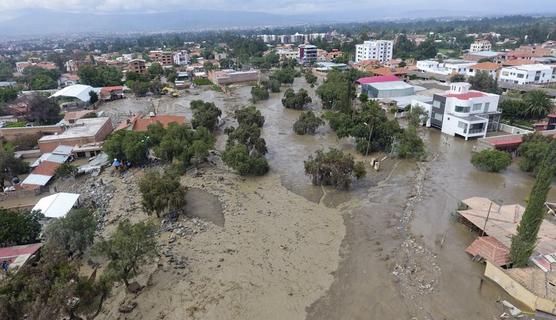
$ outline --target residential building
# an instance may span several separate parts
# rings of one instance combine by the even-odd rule
[[[313,45],[309,44],[303,44],[298,47],[299,57],[299,62],[302,64],[309,64],[315,62],[317,59],[317,47]]]
[[[259,80],[259,71],[257,70],[242,71],[238,71],[227,69],[228,70],[213,71],[215,70],[209,72],[208,77],[212,82],[218,85],[223,85],[235,83],[248,82],[253,82]]]
[[[491,45],[490,41],[486,40],[482,39],[484,40],[477,40],[471,44],[469,52],[472,53],[484,51],[490,51],[492,48],[492,43]]]
[[[107,87],[101,87],[99,97],[101,101],[111,101],[115,100],[122,99],[125,97],[124,92],[124,87],[122,86],[111,86]]]
[[[97,118],[86,118],[77,120],[72,126],[63,126],[63,131],[57,134],[44,136],[38,140],[39,149],[43,152],[50,152],[60,145],[69,146],[73,146],[102,141],[111,133],[113,129],[111,121],[109,117],[101,117]]]
[[[477,63],[474,61],[470,61],[458,59],[446,59],[441,62],[434,60],[425,60],[417,61],[416,68],[421,71],[430,73],[435,74],[444,75],[461,74],[466,75],[470,67]]]
[[[477,62],[481,60],[487,59],[491,61],[496,63],[500,63],[504,61],[506,58],[506,53],[504,52],[488,51],[480,51],[478,52],[470,52],[464,55],[462,59],[469,61],[475,61]]]
[[[189,64],[189,56],[187,52],[185,51],[179,51],[173,54],[173,63],[176,65],[180,66],[184,66]]]
[[[499,79],[500,82],[511,83],[520,85],[529,84],[546,84],[552,82],[553,80],[554,67],[549,65],[537,64],[527,64],[529,65],[524,65],[509,67],[502,68],[500,72]]]
[[[426,126],[438,128],[444,133],[454,136],[460,136],[466,139],[473,138],[481,138],[485,137],[488,131],[498,131],[501,114],[498,110],[499,95],[472,90],[470,90],[471,85],[463,82],[461,83],[452,83],[449,90],[441,94],[434,94],[432,104],[425,103],[417,101],[411,105],[421,107],[429,113],[429,119]]]
[[[145,116],[140,115],[134,115],[130,118],[122,122],[116,127],[115,131],[122,130],[129,130],[137,132],[146,132],[151,124],[160,123],[166,129],[170,123],[175,123],[181,125],[185,124],[186,120],[185,116],[171,115],[156,115],[153,113],[150,114]]]
[[[65,73],[66,74],[62,74],[58,80],[58,85],[63,88],[66,87],[78,84],[80,78],[79,77],[77,74]]]
[[[17,272],[17,270],[26,264],[28,260],[33,260],[34,257],[40,249],[44,243],[34,243],[36,244],[31,244],[0,248],[0,261],[4,262],[5,260],[8,264],[8,269],[13,272]]]
[[[147,72],[147,70],[145,60],[141,59],[132,59],[128,64],[127,72],[133,72],[141,74],[146,74]]]
[[[174,57],[173,53],[168,51],[155,50],[149,52],[149,58],[163,66],[172,66],[174,61]]]
[[[16,62],[16,71],[19,73],[23,73],[23,72],[27,67],[31,67],[31,66],[40,68],[48,70],[53,70],[57,68],[56,64],[52,62],[44,61],[32,62],[34,61],[19,61],[21,62]]]
[[[64,163],[68,161],[71,156],[73,147],[64,145],[58,145],[58,146],[42,154],[31,166],[33,169],[31,173],[22,181],[20,186],[24,189],[31,190],[37,190],[47,185],[55,175],[58,168]]]
[[[474,76],[479,72],[487,72],[491,77],[496,79],[498,75],[497,74],[501,67],[499,64],[491,62],[483,62],[468,67],[467,74],[467,76]]]
[[[296,59],[295,60],[299,59],[299,52],[290,48],[281,48],[277,50],[276,53],[279,57],[281,61],[292,59]]]
[[[86,85],[78,84],[74,84],[76,85],[71,85],[64,88],[51,95],[50,98],[60,98],[61,102],[60,104],[62,108],[68,108],[83,107],[88,105],[90,101],[90,92],[95,91],[93,87]]]
[[[343,63],[323,62],[316,62],[314,70],[320,72],[328,72],[332,70],[346,70],[348,69],[348,65]]]
[[[375,40],[373,41],[366,41],[362,44],[357,44],[356,47],[355,62],[359,62],[365,60],[377,60],[381,63],[385,63],[392,59],[393,51],[393,41],[385,40]]]

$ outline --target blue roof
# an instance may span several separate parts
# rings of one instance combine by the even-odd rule
[[[478,52],[471,53],[469,54],[482,56],[489,57],[494,57],[500,55],[500,52],[490,51],[482,51]]]

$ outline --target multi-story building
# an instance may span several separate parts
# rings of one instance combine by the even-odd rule
[[[143,74],[147,73],[146,65],[145,60],[141,59],[132,59],[128,64],[127,72],[133,72],[141,74]]]
[[[281,48],[277,50],[276,53],[280,58],[281,61],[292,59],[296,59],[296,61],[299,57],[299,52],[290,48]]]
[[[476,52],[489,51],[492,49],[492,44],[487,40],[477,40],[471,44],[469,52],[474,53]]]
[[[464,83],[452,83],[449,90],[441,94],[434,94],[432,103],[428,103],[417,101],[412,101],[412,105],[418,106],[426,110],[429,115],[427,126],[438,128],[444,133],[454,136],[460,136],[466,139],[485,137],[488,131],[497,131],[499,127],[501,114],[498,110],[499,95],[478,91],[470,90],[471,84]]]
[[[173,64],[173,53],[168,51],[154,50],[156,51],[150,51],[149,54],[149,58],[150,58],[154,61],[159,63],[163,66],[172,66]]]
[[[375,40],[373,41],[366,41],[362,44],[356,44],[356,50],[355,61],[358,62],[365,60],[376,60],[382,63],[384,63],[392,59],[393,49],[393,41],[385,40]]]
[[[446,59],[441,62],[434,60],[425,60],[417,61],[416,68],[421,71],[441,75],[449,75],[458,73],[464,75],[468,74],[470,66],[476,65],[476,62],[472,61],[463,60],[457,59]]]
[[[553,81],[554,68],[550,65],[536,64],[526,64],[524,65],[508,67],[500,69],[499,81],[503,83],[508,83],[520,85],[529,84],[544,84],[549,83]]]
[[[176,65],[181,66],[188,65],[189,63],[189,56],[187,52],[185,51],[179,51],[173,54],[173,63]]]
[[[309,44],[303,44],[298,47],[299,57],[299,62],[302,64],[309,64],[315,62],[317,59],[317,47],[313,45]]]
[[[235,83],[248,82],[252,82],[259,81],[260,74],[258,70],[238,71],[227,69],[228,70],[210,71],[208,77],[214,84],[221,85],[225,85]]]

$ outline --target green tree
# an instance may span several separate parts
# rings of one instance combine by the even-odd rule
[[[118,159],[122,161],[126,160],[131,162],[134,164],[141,164],[147,162],[148,146],[148,140],[144,133],[137,132],[126,130],[119,130],[109,136],[103,144],[103,151],[112,159]]]
[[[302,113],[297,121],[293,124],[293,131],[297,134],[301,135],[310,134],[315,134],[315,133],[319,126],[323,125],[324,121],[320,118],[315,115],[312,111],[308,111]]]
[[[504,97],[499,104],[499,108],[502,113],[502,118],[509,120],[511,125],[515,121],[525,118],[525,111],[527,107],[524,102],[520,99],[516,99]]]
[[[55,176],[58,178],[62,178],[66,177],[75,176],[77,173],[78,169],[75,165],[66,162],[62,164],[57,168],[55,172]]]
[[[537,174],[533,187],[531,191],[526,209],[517,228],[517,234],[513,236],[510,251],[510,258],[513,263],[514,267],[522,267],[526,266],[537,242],[537,235],[544,218],[546,212],[545,203],[556,169],[556,140],[553,140],[550,144]]]
[[[408,158],[419,159],[423,157],[425,153],[425,149],[424,144],[422,140],[418,135],[415,126],[410,126],[397,134],[396,138],[396,142],[394,146],[393,150],[396,155],[401,158]]]
[[[305,74],[305,78],[308,84],[312,85],[310,86],[313,87],[315,85],[318,79],[317,77],[310,72],[306,72]]]
[[[406,116],[409,126],[418,127],[422,125],[428,117],[428,113],[422,108],[418,106],[410,106],[409,111],[406,112]]]
[[[499,172],[506,169],[511,163],[511,155],[507,152],[496,150],[486,149],[472,155],[471,162],[477,169],[485,170],[491,172]]]
[[[142,265],[146,264],[150,259],[155,257],[157,253],[156,246],[156,240],[154,237],[156,229],[153,223],[147,222],[140,222],[135,224],[131,224],[128,219],[120,222],[114,234],[107,240],[103,240],[96,243],[93,251],[95,255],[107,257],[110,261],[107,266],[105,272],[112,275],[116,279],[121,280],[128,288],[129,284],[129,280],[138,274]]]
[[[519,147],[517,153],[520,157],[519,167],[523,171],[528,172],[532,172],[536,174],[548,149],[548,147],[553,138],[549,136],[545,136],[541,134],[536,133],[524,136],[523,137],[523,141]]]
[[[60,76],[60,72],[56,69],[52,70],[49,70],[34,66],[32,66],[24,69],[23,73],[24,77],[24,81],[28,84],[30,89],[35,90],[39,90],[54,89],[58,87],[57,81]]]
[[[305,173],[311,177],[311,180],[314,185],[328,185],[333,186],[339,189],[345,189],[349,188],[352,182],[353,178],[360,179],[366,175],[366,171],[362,162],[355,162],[352,155],[343,153],[342,151],[333,148],[326,152],[320,150],[314,155],[309,156],[308,160],[304,162]]]
[[[70,256],[83,254],[86,250],[93,242],[96,229],[96,221],[95,217],[91,211],[84,208],[73,209],[64,217],[57,219],[49,224],[48,225],[45,231],[45,237],[47,240],[47,245],[51,246],[54,245],[65,252]]]
[[[96,103],[99,99],[98,94],[94,91],[90,91],[89,94],[90,99],[89,100],[90,104],[92,104]]]
[[[316,93],[321,99],[324,109],[341,110],[348,113],[351,108],[351,100],[356,97],[356,91],[352,80],[347,72],[343,72],[336,70],[334,70],[329,72],[325,81],[317,88]]]
[[[148,171],[139,183],[139,188],[142,195],[142,203],[143,207],[147,213],[155,213],[158,218],[163,214],[167,213],[172,214],[178,213],[184,210],[186,203],[185,197],[186,193],[186,188],[181,185],[178,176],[169,174],[165,174],[161,175],[158,171]]]
[[[543,118],[553,110],[553,105],[549,98],[544,91],[538,90],[534,90],[526,93],[523,100],[526,107],[525,114],[531,118],[535,119],[539,119]]]
[[[296,110],[304,109],[305,105],[312,102],[312,100],[308,93],[305,89],[300,89],[296,94],[293,89],[289,88],[286,91],[282,100],[282,103],[285,108],[298,109]]]
[[[5,145],[0,145],[0,190],[4,191],[5,184],[5,180],[9,180],[18,175],[28,172],[29,168],[28,164],[21,159],[15,157],[14,150],[12,146],[8,144],[3,144]]]
[[[13,75],[14,69],[10,63],[6,62],[0,62],[0,81],[7,81],[13,79]]]
[[[214,131],[218,123],[219,118],[223,112],[213,103],[207,102],[200,100],[195,100],[190,103],[191,108],[193,111],[193,117],[192,124],[193,128],[204,127],[210,131]]]
[[[0,87],[0,105],[3,103],[9,102],[14,100],[18,97],[19,89],[15,87]]]
[[[26,120],[30,122],[33,122],[38,125],[50,125],[54,124],[58,122],[62,119],[61,111],[60,107],[56,101],[43,96],[34,94],[25,97],[25,101],[27,105],[27,112],[25,116]]]
[[[251,99],[253,103],[257,103],[258,101],[265,100],[269,99],[269,96],[268,89],[262,86],[256,85],[251,88]]]
[[[264,156],[258,155],[250,155],[250,154],[246,146],[241,144],[236,144],[228,148],[227,148],[223,154],[222,159],[226,164],[238,172],[241,176],[251,175],[255,175],[257,176],[266,174],[268,172],[269,168],[267,161]]]
[[[154,62],[149,66],[148,71],[151,78],[152,79],[159,77],[164,74],[164,71],[162,67],[159,62]]]
[[[270,77],[270,79],[274,79],[284,84],[293,84],[297,72],[292,68],[287,67],[289,68],[284,68],[274,71]]]
[[[450,77],[450,82],[465,82],[466,80],[466,79],[465,75],[458,73],[456,73],[451,76]]]
[[[499,88],[495,77],[492,77],[488,71],[477,71],[475,75],[469,78],[468,81],[471,85],[471,89],[485,92],[494,93],[499,93]]]
[[[95,87],[100,87],[121,85],[122,75],[121,71],[116,68],[108,66],[102,66],[84,65],[79,68],[78,75],[80,78],[80,83],[88,85]]]
[[[40,220],[44,217],[40,212],[32,211],[16,211],[0,208],[0,247],[29,244],[38,242],[38,237],[41,231],[41,227]]]
[[[364,104],[368,102],[369,100],[368,94],[365,93],[361,93],[359,96],[359,101]]]
[[[171,123],[165,131],[163,136],[159,138],[161,142],[153,148],[156,156],[167,162],[179,164],[183,170],[192,165],[197,165],[205,161],[208,155],[209,151],[214,145],[215,140],[214,137],[207,128],[201,126],[196,129],[191,129],[184,125],[179,125],[175,123]]]
[[[276,79],[270,79],[267,81],[263,81],[262,83],[264,87],[265,87],[271,92],[275,93],[280,92],[281,84],[281,82]]]
[[[250,106],[245,108],[234,111],[234,117],[241,126],[243,124],[248,125],[255,124],[259,127],[263,126],[265,121],[264,116],[262,116],[260,111],[254,106]]]

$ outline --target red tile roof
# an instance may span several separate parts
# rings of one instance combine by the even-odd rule
[[[357,80],[358,83],[363,84],[375,83],[390,82],[395,81],[399,81],[401,80],[397,77],[393,75],[383,75],[381,76],[365,77]]]
[[[521,135],[507,135],[509,136],[505,136],[493,137],[487,138],[489,143],[491,143],[494,147],[498,148],[503,147],[516,146],[520,145],[523,141],[523,139]]]
[[[110,86],[108,87],[102,87],[100,91],[101,94],[103,95],[107,95],[111,93],[113,91],[119,91],[123,90],[123,86]]]
[[[164,115],[157,115],[153,116],[144,118],[137,118],[132,128],[133,131],[143,132],[147,131],[149,125],[157,123],[161,123],[165,129],[170,123],[185,124],[185,120],[186,120],[184,116]]]
[[[479,63],[472,66],[470,68],[481,70],[488,70],[492,71],[497,70],[501,67],[497,64],[492,62],[481,62],[483,63]]]
[[[506,265],[510,263],[509,254],[509,249],[502,243],[493,237],[487,236],[478,237],[465,251],[474,257],[479,256],[494,264],[498,266],[502,266]]]
[[[17,246],[0,248],[0,263],[7,260],[9,264],[14,261],[18,257],[22,255],[31,255],[35,253],[42,245],[42,243],[37,243],[35,244],[23,245]]]
[[[48,176],[54,176],[57,168],[62,164],[58,163],[49,161],[42,161],[31,173],[36,174]]]
[[[443,95],[446,97],[453,97],[462,100],[469,100],[469,99],[481,97],[486,96],[486,94],[482,92],[476,91],[468,91],[470,92],[462,93],[448,93]]]

